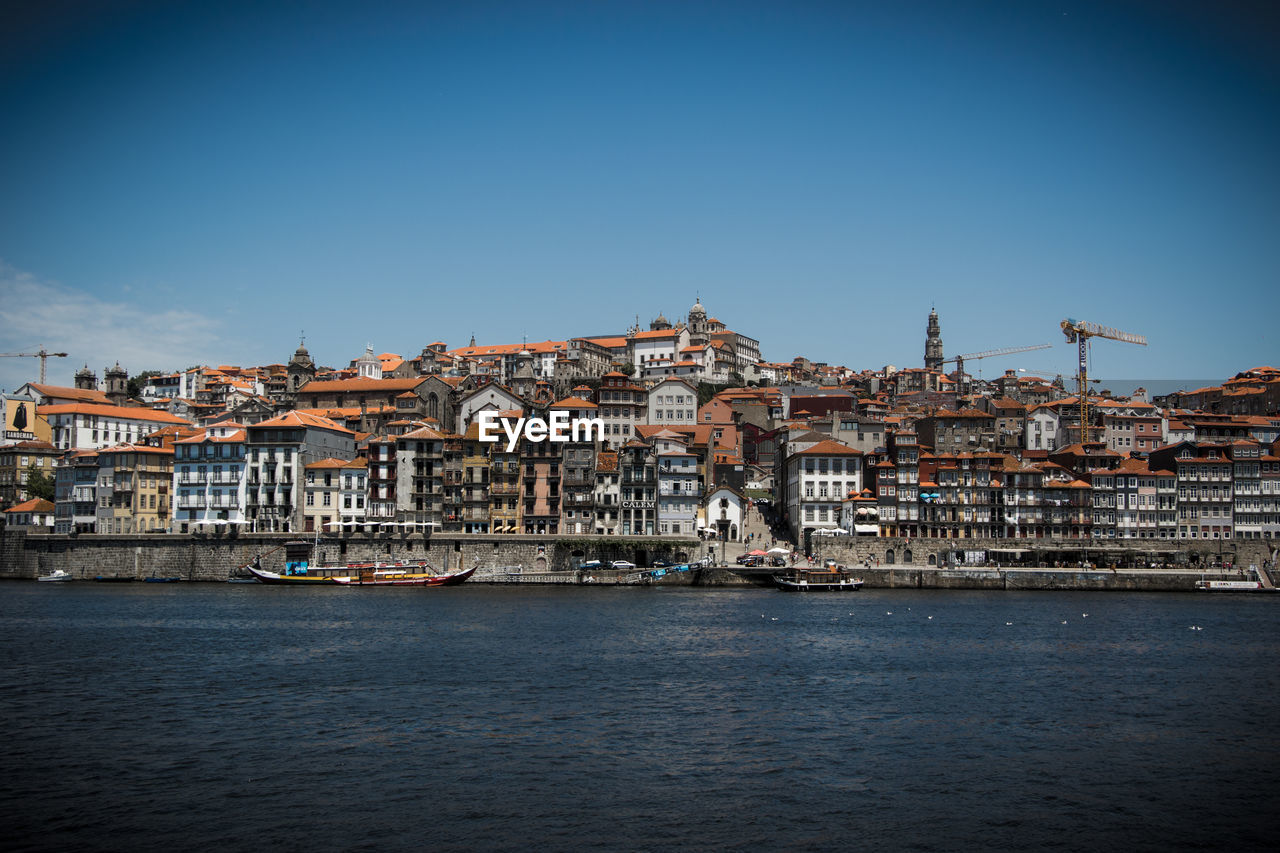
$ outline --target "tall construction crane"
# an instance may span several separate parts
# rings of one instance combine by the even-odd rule
[[[1088,384],[1088,339],[1095,337],[1146,346],[1147,342],[1145,336],[1123,332],[1113,328],[1068,318],[1059,324],[1069,343],[1077,343],[1079,351],[1078,368],[1078,389],[1082,444],[1089,441],[1088,406],[1087,398]]]
[[[954,362],[959,373],[963,374],[965,360],[976,360],[990,357],[1007,355],[1036,350],[1051,349],[1051,344],[1041,344],[1028,346],[1009,347],[962,355],[943,360],[942,364]]]
[[[38,352],[32,353],[0,353],[0,357],[35,357],[40,358],[40,384],[44,384],[46,380],[46,365],[48,357],[67,357],[69,353],[63,352],[49,352],[42,346]]]

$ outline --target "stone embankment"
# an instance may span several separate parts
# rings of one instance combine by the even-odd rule
[[[824,545],[824,555],[858,568],[868,588],[1054,590],[1190,591],[1199,579],[1239,580],[1251,565],[1264,566],[1271,557],[1267,541],[1241,540],[1228,544],[1137,541],[1125,543],[1046,543],[1003,540],[902,540],[878,539]],[[660,557],[680,561],[699,555],[701,544],[649,536],[595,541],[534,536],[353,536],[319,540],[314,560],[321,563],[384,560],[427,560],[442,571],[479,565],[470,583],[519,583],[730,587],[768,584],[774,570],[719,566],[647,577],[637,570],[573,569],[587,559],[626,559],[642,563]],[[111,577],[178,577],[193,581],[221,581],[260,554],[264,568],[277,570],[283,567],[285,535],[178,536],[28,535],[24,530],[0,529],[0,579],[30,579],[61,569],[78,578]],[[953,565],[951,559],[985,550],[990,562],[980,565]],[[1002,559],[1021,561],[1019,565],[1001,564]],[[1043,555],[1045,565],[1033,565]]]

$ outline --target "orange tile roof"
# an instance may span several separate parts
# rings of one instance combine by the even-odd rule
[[[335,469],[366,468],[368,464],[367,460],[363,458],[359,458],[352,460],[345,460],[331,457],[311,463],[305,466],[306,469]]]
[[[422,427],[397,437],[401,439],[443,439],[445,436],[441,433],[429,427]]]
[[[589,341],[599,346],[610,349],[619,349],[627,346],[627,338],[624,336],[604,336],[600,337],[590,337],[581,339]]]
[[[57,448],[51,443],[44,441],[36,440],[20,441],[14,445],[10,445],[5,449],[14,450],[47,451],[57,451]]]
[[[567,397],[553,404],[549,407],[555,409],[574,408],[598,408],[597,404],[581,398],[575,397]]]
[[[83,402],[109,403],[105,393],[100,391],[85,391],[81,388],[66,388],[59,386],[47,386],[39,383],[27,383],[44,397],[64,397],[68,400],[77,400]]]
[[[671,329],[673,330],[653,330],[637,332],[634,337],[637,339],[650,339],[675,338],[679,336],[679,330]]]
[[[173,455],[174,451],[172,447],[155,447],[148,445],[129,443],[123,443],[110,447],[104,448],[99,451],[100,454],[119,453],[147,453],[161,455]]]
[[[452,355],[458,355],[468,357],[480,357],[498,355],[516,354],[526,349],[533,354],[556,352],[567,349],[567,341],[553,341],[549,340],[542,342],[531,342],[523,344],[506,344],[485,346],[463,347],[447,351]]]
[[[834,455],[851,456],[862,456],[863,452],[831,440],[823,440],[804,450],[798,452],[794,455],[830,456]]]
[[[297,410],[287,412],[274,418],[255,424],[252,428],[298,427],[296,426],[320,428],[354,434],[350,430],[327,418]]]
[[[47,500],[39,498],[33,498],[5,510],[6,513],[50,513],[54,512],[55,508],[54,504]]]
[[[299,394],[367,392],[382,392],[411,391],[427,380],[425,377],[408,377],[410,378],[363,379],[313,380],[299,388]]]
[[[187,438],[175,439],[174,444],[200,444],[206,441],[214,443],[231,443],[244,442],[246,434],[245,429],[240,428],[224,436],[215,436],[202,433]],[[225,426],[225,424],[219,424],[216,426]]]
[[[67,414],[82,414],[159,423],[189,425],[189,421],[164,411],[142,407],[125,407],[110,405],[98,405],[87,403],[70,403],[38,406],[38,415]]]

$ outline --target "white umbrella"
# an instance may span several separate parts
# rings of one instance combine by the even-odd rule
[[[771,554],[775,554],[786,555],[790,553],[789,549],[781,547],[776,547],[769,549],[767,553]]]

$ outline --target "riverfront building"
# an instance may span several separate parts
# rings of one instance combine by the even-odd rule
[[[195,436],[176,440],[174,444],[174,466],[173,493],[175,497],[174,523],[178,532],[191,532],[202,526],[225,525],[243,526],[249,523],[246,513],[246,433],[243,425],[228,421],[210,426]]]

